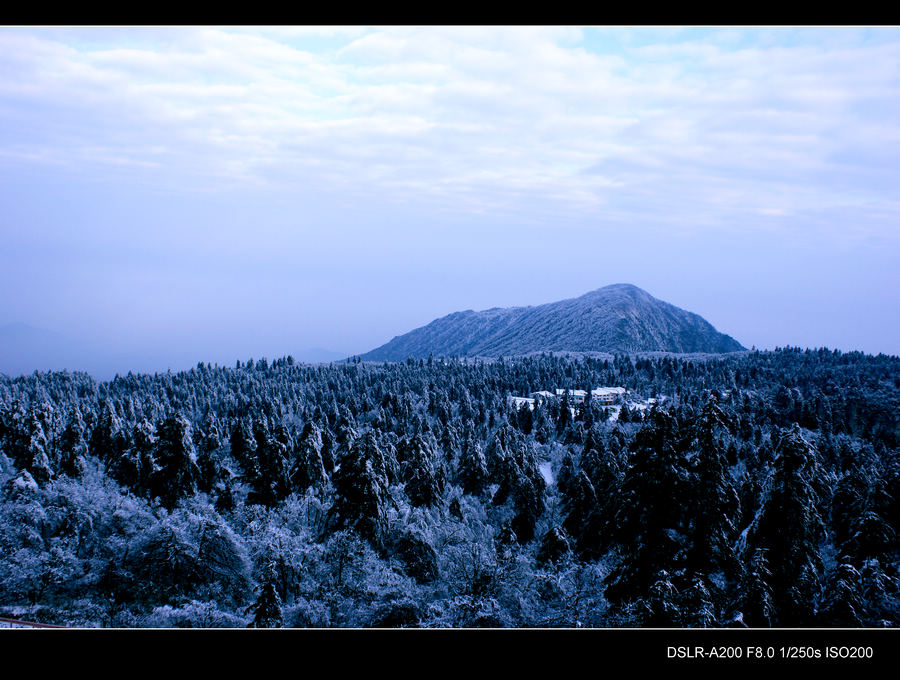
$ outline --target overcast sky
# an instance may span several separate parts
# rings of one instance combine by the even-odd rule
[[[627,282],[700,315],[747,346],[795,345],[900,354],[900,30],[891,28],[742,29],[514,28],[164,28],[0,28],[0,324],[25,323],[116,350],[151,354],[176,369],[207,361],[283,356],[312,346],[360,354],[450,311],[542,303],[577,296],[610,283]]]

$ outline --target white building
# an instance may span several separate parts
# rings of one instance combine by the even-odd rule
[[[610,404],[623,397],[626,391],[624,387],[602,387],[591,390],[591,399],[594,403],[603,404]],[[585,390],[574,390],[556,389],[556,396],[560,398],[568,392],[570,400],[577,402],[584,402],[587,394]]]
[[[529,397],[507,396],[508,407],[518,409],[527,404],[532,411],[536,404],[545,402],[549,400],[561,399],[564,395],[568,394],[570,402],[570,407],[584,402],[587,395],[586,390],[574,390],[556,389],[555,392],[541,391],[532,392]],[[613,404],[625,395],[626,391],[624,387],[602,387],[591,390],[591,399],[593,403],[603,405]]]
[[[583,390],[571,390],[561,389],[557,388],[555,391],[558,398],[560,398],[567,394],[572,401],[583,402],[585,399],[587,393]]]
[[[507,401],[508,407],[514,408],[518,411],[522,406],[527,404],[530,410],[534,410],[535,399],[523,397],[512,396],[508,396]]]
[[[545,401],[556,398],[556,396],[553,392],[545,391],[538,391],[530,393],[529,397],[537,401]]]
[[[603,404],[609,404],[614,402],[618,399],[624,397],[626,390],[622,387],[601,387],[591,391],[592,399],[595,402]]]

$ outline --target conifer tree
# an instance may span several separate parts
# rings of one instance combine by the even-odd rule
[[[583,470],[576,470],[572,479],[566,483],[564,491],[561,488],[561,498],[565,515],[563,525],[569,535],[573,537],[577,551],[583,557],[589,558],[598,556],[601,535],[600,516],[598,511],[600,504],[598,500],[595,488]]]
[[[552,527],[543,536],[537,556],[537,562],[541,565],[547,565],[562,560],[571,550],[571,546],[564,533],[559,527]]]
[[[329,514],[331,526],[336,529],[353,529],[361,536],[377,547],[381,545],[387,529],[387,509],[388,483],[384,468],[384,455],[380,450],[374,435],[371,431],[353,441],[350,448],[341,459],[340,466],[334,471],[335,500]]]
[[[50,446],[45,433],[43,424],[36,414],[32,410],[26,421],[26,426],[24,448],[22,452],[22,467],[29,472],[38,484],[43,484],[55,476],[51,463],[49,450]]]
[[[751,627],[771,627],[775,621],[776,613],[770,584],[772,577],[766,556],[766,550],[762,548],[757,548],[753,552],[746,566],[743,570],[739,590],[740,595],[738,604],[744,624]]]
[[[484,494],[488,485],[488,469],[486,459],[480,445],[469,435],[464,443],[458,466],[458,479],[463,489],[463,492],[477,496]]]
[[[85,437],[86,428],[80,408],[76,405],[72,411],[70,418],[62,434],[59,447],[60,453],[59,469],[61,473],[74,477],[79,476],[83,470],[88,452],[88,447]]]
[[[150,492],[150,487],[153,481],[160,471],[155,459],[156,450],[158,445],[158,439],[155,427],[144,417],[132,430],[129,438],[130,444],[119,457],[117,463],[111,467],[111,473],[121,483],[129,487],[138,495],[143,496]]]
[[[179,499],[196,493],[200,472],[197,462],[196,453],[192,439],[190,422],[179,412],[172,412],[160,428],[155,458],[157,467],[151,481],[151,494],[159,498],[165,507],[172,509]]]
[[[405,485],[406,492],[413,506],[431,506],[437,504],[444,489],[435,470],[435,455],[433,447],[425,436],[417,434],[402,440],[398,448],[398,457],[402,460],[401,469],[401,478]]]
[[[813,482],[819,473],[816,450],[803,436],[797,424],[790,429],[782,431],[776,447],[775,469],[769,483],[768,493],[751,538],[752,545],[765,548],[771,576],[770,584],[776,619],[775,624],[781,626],[809,625],[815,608],[823,565],[818,547],[823,535],[824,525],[818,508],[819,498],[814,489]]]
[[[230,447],[231,455],[244,471],[245,475],[248,479],[253,479],[258,473],[257,443],[254,437],[252,419],[242,419],[233,427],[230,438]]]
[[[564,433],[572,421],[571,406],[568,391],[560,399],[558,418],[557,421],[557,435],[560,436]]]
[[[544,502],[543,495],[546,488],[546,484],[540,472],[532,448],[520,435],[508,436],[506,444],[508,448],[504,449],[502,443],[498,447],[497,466],[496,477],[499,487],[493,499],[494,505],[503,505],[511,495],[516,513],[511,525],[520,542],[524,544],[533,538],[536,523],[544,511]]]
[[[681,616],[679,625],[686,627],[712,628],[719,623],[719,613],[715,602],[716,598],[710,583],[707,579],[701,576],[694,576],[679,594],[678,606]]]
[[[861,627],[865,625],[865,612],[861,584],[862,579],[859,573],[852,565],[844,563],[839,565],[829,577],[825,590],[826,595],[817,616],[817,622],[823,626],[848,627]]]
[[[532,434],[533,424],[533,414],[529,404],[526,403],[516,410],[516,427],[526,435]]]
[[[719,406],[715,398],[711,396],[690,428],[692,462],[690,483],[696,498],[703,501],[689,505],[691,526],[690,533],[691,546],[687,555],[687,566],[693,573],[706,574],[721,570],[734,574],[737,567],[733,547],[736,536],[735,520],[739,509],[738,494],[727,470],[726,449],[723,437],[728,432],[728,418]]]
[[[91,434],[90,441],[90,453],[105,463],[117,460],[126,446],[126,442],[123,430],[124,426],[111,401],[107,399],[103,403],[98,421]]]
[[[281,599],[275,586],[273,569],[262,585],[258,598],[252,606],[253,620],[248,627],[257,628],[281,628],[284,624]]]
[[[631,464],[624,477],[614,531],[622,552],[621,564],[607,579],[607,596],[611,601],[621,603],[630,599],[645,597],[660,571],[674,571],[683,558],[684,541],[679,536],[684,532],[685,496],[687,474],[684,457],[677,447],[675,419],[667,412],[653,409],[648,422],[636,434],[632,445]]]
[[[577,475],[580,471],[576,466],[570,450],[567,450],[559,469],[556,480],[556,486],[560,496],[564,499],[571,495],[571,490]]]
[[[275,437],[269,431],[267,420],[264,416],[255,422],[253,435],[257,445],[256,453],[257,459],[257,464],[254,475],[250,478],[251,492],[248,496],[248,502],[261,504],[267,507],[275,507],[289,492],[287,468],[287,455],[286,444]]]
[[[584,448],[581,458],[581,467],[590,482],[596,502],[591,506],[589,512],[583,516],[583,522],[578,542],[579,548],[582,554],[596,557],[607,547],[611,537],[611,529],[619,503],[618,497],[623,478],[623,474],[618,460],[612,449],[608,448],[597,432],[589,429],[586,434]]]
[[[313,421],[308,421],[304,427],[297,446],[294,462],[291,472],[292,487],[301,492],[311,487],[322,487],[327,480],[322,454],[323,444],[321,431]]]

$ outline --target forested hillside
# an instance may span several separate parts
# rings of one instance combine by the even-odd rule
[[[789,348],[716,357],[618,356],[611,360],[541,356],[493,361],[419,359],[396,363],[297,364],[290,358],[154,375],[130,375],[100,384],[86,374],[46,373],[0,381],[0,615],[73,626],[299,627],[894,626],[900,618],[898,527],[900,484],[900,357]],[[561,397],[514,410],[506,398],[547,389],[589,390],[601,386],[625,386],[626,400],[615,409]]]

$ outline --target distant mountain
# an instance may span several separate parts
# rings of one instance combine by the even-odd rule
[[[702,317],[655,298],[632,284],[614,284],[591,292],[577,298],[531,307],[494,308],[478,312],[469,310],[448,315],[394,339],[384,345],[360,356],[365,361],[402,361],[409,357],[424,358],[430,356],[511,356],[539,352],[632,352],[660,351],[678,353],[724,353],[745,350],[743,346],[731,337],[720,333]]]
[[[293,354],[295,360],[306,363],[325,363],[338,362],[347,359],[351,354],[347,353],[336,352],[332,350],[317,347],[300,351]]]
[[[83,345],[65,336],[48,330],[37,328],[21,323],[15,323],[0,327],[0,372],[12,376],[31,373],[36,370],[85,370],[85,358],[88,353]]]
[[[21,323],[0,326],[0,373],[13,377],[30,374],[36,371],[81,371],[89,373],[98,380],[110,380],[117,374],[124,375],[131,371],[138,373],[150,373],[189,369],[196,364],[196,359],[191,352],[168,349],[156,353],[121,351],[95,346],[59,333]],[[305,363],[326,363],[344,361],[350,354],[321,348],[310,348],[293,353],[295,360]]]
[[[86,372],[98,379],[104,380],[111,379],[117,371],[123,375],[130,370],[137,372],[151,370],[153,363],[150,357],[104,349],[57,332],[20,323],[0,326],[0,373],[14,377],[35,372],[55,371]]]

